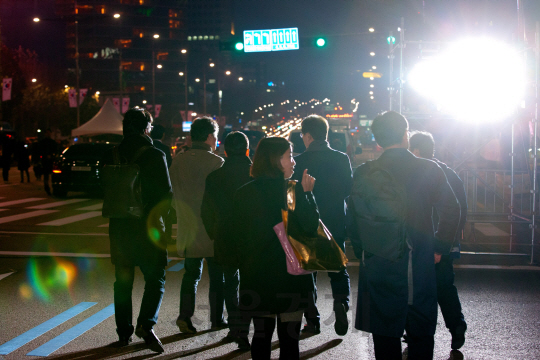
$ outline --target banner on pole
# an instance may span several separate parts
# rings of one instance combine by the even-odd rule
[[[11,100],[12,79],[13,78],[4,78],[3,81],[2,101],[6,101]]]
[[[112,101],[115,108],[119,113],[120,111],[120,99],[118,98],[112,98]]]
[[[80,89],[79,92],[79,105],[81,105],[83,103],[86,96],[88,92],[88,89]]]
[[[151,110],[153,106],[154,105],[151,105],[147,104],[146,107],[147,111],[151,111]]]
[[[127,112],[129,108],[130,98],[123,98],[122,103],[122,113],[123,113]]]
[[[154,114],[155,112],[155,116],[153,117],[158,118],[161,110],[161,104],[156,104]]]
[[[73,108],[76,107],[77,107],[76,98],[76,93],[75,89],[70,88],[68,91],[69,106]]]

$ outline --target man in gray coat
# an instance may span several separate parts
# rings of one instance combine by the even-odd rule
[[[177,240],[177,247],[179,255],[185,257],[185,271],[182,282],[180,296],[180,312],[176,323],[182,333],[193,333],[197,332],[190,319],[194,315],[197,286],[201,278],[204,258],[207,262],[210,280],[209,298],[210,308],[210,319],[214,330],[220,329],[228,325],[223,318],[224,298],[224,275],[221,266],[214,261],[214,246],[212,241],[206,233],[201,217],[201,207],[207,175],[223,165],[224,160],[213,153],[217,145],[217,138],[219,127],[215,121],[207,117],[196,118],[191,127],[192,148],[174,157],[170,170],[171,181],[173,189],[173,206],[176,210],[178,227]]]

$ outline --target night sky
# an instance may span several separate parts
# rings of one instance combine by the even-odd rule
[[[349,101],[353,98],[366,97],[369,82],[361,77],[362,72],[370,69],[374,65],[384,74],[388,68],[386,37],[391,30],[398,37],[397,28],[403,15],[406,22],[406,35],[409,40],[449,40],[466,35],[486,34],[510,41],[517,26],[516,0],[424,0],[267,0],[263,1],[234,0],[234,19],[237,35],[244,30],[290,27],[298,27],[300,36],[304,42],[309,44],[296,51],[243,54],[239,61],[264,61],[267,68],[268,81],[286,82],[288,94],[304,101],[314,97],[321,99],[327,97],[337,101]],[[0,0],[0,15],[2,30],[2,41],[10,48],[22,46],[36,51],[42,61],[51,66],[67,68],[65,57],[65,42],[62,22],[46,21],[34,24],[31,20],[35,13],[42,18],[54,18],[54,0]],[[525,2],[528,26],[540,20],[540,1],[529,0]],[[322,49],[311,47],[309,42],[317,36],[326,36],[329,45]],[[380,99],[386,98],[388,79],[383,76],[375,94]],[[367,33],[369,26],[377,29],[375,34]],[[368,56],[370,51],[375,51],[377,55],[373,57]]]

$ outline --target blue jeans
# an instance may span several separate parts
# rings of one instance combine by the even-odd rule
[[[224,282],[224,271],[220,264],[215,262],[213,257],[207,257],[206,261],[208,265],[208,269],[210,281],[209,292],[210,318],[212,325],[217,325],[223,321],[223,310],[225,302],[225,295],[227,294],[228,309],[230,314],[229,304],[238,304],[238,280],[234,286],[234,281],[230,281],[232,287],[226,289]],[[185,272],[182,281],[180,296],[180,310],[179,319],[187,319],[193,317],[195,310],[195,303],[198,283],[201,279],[203,267],[203,258],[186,258],[184,264]],[[233,274],[227,271],[227,277],[234,278]],[[236,289],[235,296],[232,289]],[[238,279],[238,271],[235,272]]]
[[[345,310],[348,311],[350,298],[350,278],[346,268],[338,272],[329,272],[327,273],[330,278],[330,281],[334,306],[333,309],[342,304],[345,306]],[[314,285],[314,291],[308,297],[308,308],[305,310],[304,315],[309,325],[316,326],[320,326],[320,315],[316,306],[317,296],[317,289],[316,285],[317,279],[317,272],[313,273]],[[336,239],[336,242],[344,252],[345,243],[344,240],[342,241]]]
[[[439,305],[447,328],[453,333],[455,332],[457,327],[460,326],[466,327],[461,305],[458,295],[457,289],[454,284],[453,258],[449,255],[443,255],[440,262],[435,265],[437,285],[437,296]]]
[[[145,279],[145,288],[137,322],[137,326],[142,326],[143,329],[150,330],[157,323],[159,311],[164,293],[165,277],[165,269],[161,266],[144,265],[140,267]],[[134,332],[134,328],[132,324],[132,293],[134,278],[134,266],[115,265],[115,270],[114,297],[115,313],[115,317],[117,328],[117,332],[120,337],[129,337]]]

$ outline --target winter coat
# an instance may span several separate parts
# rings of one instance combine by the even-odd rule
[[[17,162],[18,166],[18,170],[23,171],[29,170],[30,164],[29,151],[27,147],[26,148],[24,143],[20,143],[16,152]]]
[[[177,246],[178,254],[187,258],[202,258],[214,256],[214,244],[206,232],[200,215],[202,200],[205,188],[206,177],[213,171],[221,167],[224,159],[212,153],[210,146],[202,142],[193,142],[192,147],[183,153],[176,155],[170,169],[173,192],[173,206],[176,210],[178,227],[177,234]]]
[[[231,156],[226,158],[223,166],[209,174],[206,180],[206,184],[201,209],[201,217],[207,233],[210,238],[214,241],[214,255],[215,259],[219,264],[234,267],[238,267],[237,256],[234,246],[234,239],[230,239],[229,233],[229,229],[233,222],[233,201],[236,190],[247,183],[251,180],[250,174],[251,160],[246,156]]]
[[[322,221],[340,245],[345,239],[346,208],[345,201],[350,194],[352,183],[352,172],[349,157],[345,154],[333,149],[329,146],[327,141],[313,141],[309,146],[305,152],[295,157],[296,164],[293,179],[301,181],[305,169],[307,169],[309,174],[315,178],[316,180],[313,192],[316,199],[320,215]]]
[[[160,150],[165,154],[168,168],[170,168],[170,167],[172,163],[171,148],[161,142],[161,140],[155,139],[153,139],[153,143],[156,148]]]
[[[459,203],[461,214],[459,223],[452,249],[450,255],[453,258],[460,258],[460,243],[462,232],[465,226],[467,217],[467,200],[463,182],[455,172],[454,170],[450,168],[444,163],[436,159],[433,159],[441,168],[445,174],[450,185]],[[435,227],[438,222],[438,216],[435,211],[433,214],[433,223]]]
[[[351,223],[350,235],[356,256],[363,261],[360,266],[356,323],[357,329],[388,337],[402,337],[407,321],[407,333],[413,336],[430,336],[434,334],[437,322],[437,297],[434,258],[434,253],[448,254],[453,243],[460,216],[459,206],[444,173],[436,163],[430,160],[416,158],[408,149],[387,149],[377,161],[392,173],[396,179],[404,184],[407,197],[407,206],[406,225],[409,248],[399,260],[393,262],[363,251],[358,235],[362,229],[357,227],[354,217],[354,194],[349,197],[349,207]],[[440,216],[437,232],[434,234],[432,222],[432,211],[434,207]],[[369,164],[364,164],[355,171],[354,179],[362,177],[369,168]]]
[[[281,209],[286,209],[286,180],[260,177],[242,187],[236,193],[234,200],[234,221],[231,235],[236,241],[236,247],[238,254],[240,274],[240,308],[254,316],[292,312],[307,308],[307,300],[309,292],[313,290],[313,274],[295,276],[287,273],[285,253],[273,227],[282,221]],[[301,184],[296,184],[296,207],[291,216],[296,216],[303,229],[308,232],[317,232],[319,216],[316,204],[311,192],[304,192]]]
[[[165,232],[163,217],[169,208],[172,191],[164,154],[153,146],[149,136],[133,134],[125,137],[119,146],[120,157],[130,161],[133,155],[143,146],[151,147],[143,152],[135,162],[140,167],[141,192],[144,208],[144,216],[139,219],[124,219],[110,218],[109,233],[111,251],[111,259],[113,264],[137,266],[144,265],[167,266],[167,239],[163,236]],[[106,151],[101,162],[104,165],[113,163],[113,149]],[[152,240],[149,233],[156,234]],[[158,231],[149,231],[153,229]]]

